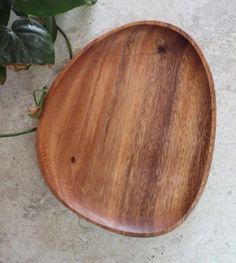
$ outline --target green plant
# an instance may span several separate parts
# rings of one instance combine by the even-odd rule
[[[17,70],[26,69],[33,64],[41,65],[50,64],[54,64],[55,58],[53,43],[56,39],[58,29],[68,41],[67,37],[62,30],[58,27],[54,16],[60,13],[62,13],[78,6],[95,4],[96,0],[57,0],[55,5],[55,0],[0,0],[0,84],[4,84],[6,77],[6,67]],[[12,23],[11,27],[7,27],[8,22],[11,10],[19,17],[17,20]],[[69,44],[70,52],[71,54],[71,49]]]
[[[62,13],[79,6],[86,5],[91,5],[95,4],[97,0],[56,0],[58,1],[50,0],[0,0],[0,85],[3,85],[6,80],[7,68],[17,71],[22,69],[27,70],[32,64],[41,65],[54,64],[55,60],[54,42],[56,41],[58,31],[61,33],[65,40],[70,54],[71,59],[73,55],[71,45],[65,33],[56,23],[55,15]],[[11,26],[8,26],[11,9],[16,14],[18,18],[13,22]],[[16,136],[35,130],[35,128],[14,134]],[[6,137],[9,135],[13,136],[13,134],[3,134],[0,137]],[[44,106],[42,99],[40,107]],[[45,88],[42,93],[45,95]],[[40,113],[35,116],[39,117]]]

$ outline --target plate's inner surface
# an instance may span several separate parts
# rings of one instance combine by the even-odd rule
[[[201,60],[194,48],[182,35],[170,29],[155,25],[138,25],[125,28],[100,39],[84,51],[53,85],[49,93],[39,127],[38,142],[38,155],[45,179],[53,192],[68,206],[89,220],[115,231],[137,236],[156,235],[166,231],[183,218],[191,206],[199,191],[207,166],[211,138],[212,102],[208,78]]]

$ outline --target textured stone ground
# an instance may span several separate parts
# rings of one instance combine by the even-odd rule
[[[73,44],[74,51],[80,50],[83,46],[96,37],[113,28],[131,21],[150,19],[160,20],[172,23],[180,27],[190,34],[200,45],[210,65],[215,82],[218,108],[217,119],[217,136],[213,163],[209,179],[203,195],[198,205],[186,222],[173,232],[157,238],[145,239],[128,238],[108,232],[84,221],[68,210],[55,199],[49,191],[43,181],[38,167],[35,151],[35,133],[15,139],[0,139],[0,263],[72,263],[76,262],[87,263],[168,263],[236,263],[236,117],[236,0],[210,0],[187,1],[181,0],[146,0],[115,1],[99,0],[97,4],[91,8],[85,7],[73,10],[57,18],[58,23],[64,28]],[[45,67],[33,67],[27,72],[14,73],[9,71],[7,84],[0,88],[0,131],[5,132],[33,126],[33,122],[26,116],[25,109],[32,103],[32,91],[44,84],[51,81],[67,61],[68,55],[62,38],[58,37],[56,45],[57,64],[49,69]]]

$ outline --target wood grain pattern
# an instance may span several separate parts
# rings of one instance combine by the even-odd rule
[[[197,202],[204,188],[208,175],[212,156],[215,133],[215,98],[213,82],[207,63],[199,48],[189,35],[172,25],[160,22],[142,21],[123,26],[97,39],[86,47],[67,65],[54,82],[46,99],[45,107],[40,121],[37,137],[37,148],[39,163],[44,177],[51,191],[68,207],[83,217],[107,229],[126,235],[144,237],[160,235],[173,229],[185,219]]]

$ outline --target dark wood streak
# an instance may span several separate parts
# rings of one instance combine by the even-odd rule
[[[152,176],[153,179],[148,182],[147,187],[146,194],[144,197],[143,201],[145,201],[141,205],[141,207],[147,207],[146,204],[147,200],[149,200],[149,205],[152,209],[152,212],[148,211],[150,215],[154,218],[154,206],[156,202],[157,196],[158,195],[153,195],[153,192],[155,192],[156,184],[159,179],[160,179],[160,175],[157,176],[155,173],[158,167],[161,165],[159,156],[161,156],[163,151],[163,147],[165,144],[167,139],[168,129],[170,128],[171,122],[171,115],[176,92],[179,64],[181,61],[182,54],[180,54],[176,59],[173,74],[173,81],[171,85],[173,88],[172,92],[169,99],[168,98],[167,110],[165,111],[165,115],[163,119],[166,120],[162,126],[162,130],[159,137],[158,137],[156,141],[156,142],[158,146],[158,142],[162,142],[159,146],[156,152],[154,153],[151,168],[152,166],[152,171],[150,171],[150,174],[154,174],[156,176]],[[144,209],[142,209],[141,214],[143,215],[147,215],[147,211]],[[161,54],[166,52],[162,50]],[[158,107],[156,107],[156,111],[158,111]],[[158,103],[155,104],[158,105]]]
[[[125,56],[125,51],[123,51],[122,56],[121,62],[119,68],[118,75],[115,86],[114,91],[115,89],[114,93],[113,102],[111,103],[112,107],[111,111],[108,118],[107,125],[106,123],[105,135],[104,139],[105,139],[109,128],[110,121],[115,109],[118,96],[119,88],[121,85],[122,77],[126,69]]]
[[[216,107],[213,81],[206,60],[196,43],[186,33],[172,25],[160,22],[144,21],[127,25],[114,30],[90,43],[67,65],[54,82],[47,96],[45,106],[39,124],[37,136],[37,150],[39,162],[44,178],[50,189],[61,202],[84,218],[108,230],[131,236],[147,237],[160,235],[173,229],[183,222],[196,204],[204,188],[208,176],[213,150],[216,121]]]

